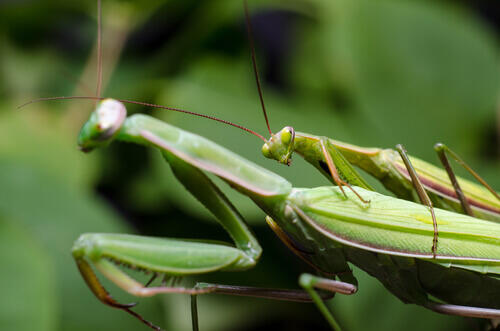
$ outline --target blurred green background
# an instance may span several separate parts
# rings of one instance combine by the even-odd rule
[[[95,300],[79,275],[70,254],[72,244],[82,232],[140,233],[144,235],[229,240],[228,236],[173,178],[158,152],[141,147],[117,143],[86,156],[76,149],[76,136],[94,104],[84,101],[42,102],[17,110],[19,105],[33,98],[74,95],[94,95],[96,83],[96,1],[1,1],[0,7],[0,286],[3,298],[0,302],[0,330],[145,330],[144,326],[124,312],[109,308]],[[439,141],[449,145],[498,190],[500,186],[499,37],[500,6],[494,1],[422,1],[300,0],[294,1],[249,1],[265,100],[274,132],[289,124],[300,130],[368,147],[392,147],[401,142],[414,155],[437,164],[432,145]],[[261,133],[266,132],[255,85],[241,1],[121,1],[103,0],[103,96],[156,103],[208,114],[245,125]],[[328,304],[345,330],[422,330],[468,330],[478,325],[475,321],[435,314],[421,308],[401,303],[361,270],[354,270],[360,284],[358,293],[351,297],[338,296]],[[255,330],[268,327],[278,330],[328,329],[325,322],[312,305],[210,295],[198,298],[201,330]],[[185,279],[186,287],[199,280],[227,284],[297,289],[298,274],[312,269],[286,249],[264,222],[264,214],[245,198],[233,193],[225,184],[224,188],[253,228],[265,251],[256,268],[242,273],[222,273]],[[204,136],[286,177],[297,187],[328,185],[326,180],[297,156],[290,169],[260,156],[261,140],[244,132],[202,119],[139,107],[128,107],[131,112],[144,112]],[[137,311],[167,330],[190,330],[189,298],[179,294],[139,300]],[[138,301],[108,283],[110,292],[123,302]]]

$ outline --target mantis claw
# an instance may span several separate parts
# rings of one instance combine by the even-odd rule
[[[78,268],[84,279],[87,284],[97,298],[102,302],[107,305],[115,308],[122,309],[126,310],[133,307],[137,305],[137,303],[131,303],[123,304],[116,301],[107,291],[102,285],[99,281],[97,277],[88,263],[84,259],[76,260]]]
[[[124,309],[126,309],[134,307],[139,303],[135,302],[135,303],[122,304],[118,302],[111,298],[112,302],[108,303],[107,304],[115,308]]]

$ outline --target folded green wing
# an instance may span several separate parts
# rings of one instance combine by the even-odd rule
[[[363,203],[351,192],[347,192],[347,200],[337,187],[319,187],[321,188],[296,190],[290,198],[294,203],[296,212],[300,214],[304,220],[324,235],[343,244],[375,252],[428,259],[432,258],[433,223],[428,207],[414,203],[386,196],[356,187],[354,188],[364,199],[371,200],[367,205]],[[498,273],[500,266],[500,224],[442,210],[436,208],[436,215],[439,231],[436,263],[463,266],[471,265],[473,270]]]

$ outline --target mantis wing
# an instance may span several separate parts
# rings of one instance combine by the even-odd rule
[[[436,208],[436,215],[439,228],[439,242],[436,260],[432,260],[431,246],[433,235],[433,228],[431,216],[427,207],[406,201],[386,196],[359,188],[354,189],[372,202],[364,204],[348,194],[347,200],[337,187],[322,187],[316,189],[297,191],[293,199],[296,205],[295,210],[312,226],[324,235],[345,245],[379,253],[427,259],[444,265],[462,267],[485,273],[500,274],[500,224],[442,210]]]

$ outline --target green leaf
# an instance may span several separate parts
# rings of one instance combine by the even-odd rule
[[[500,82],[498,71],[499,56],[497,43],[488,28],[475,17],[454,4],[425,1],[386,1],[341,1],[324,6],[330,10],[322,10],[321,20],[323,31],[322,45],[333,60],[337,60],[336,66],[326,66],[332,76],[336,75],[335,68],[342,72],[351,94],[362,116],[372,122],[372,130],[366,131],[366,136],[382,135],[382,141],[391,145],[403,142],[411,152],[417,150],[428,158],[434,157],[432,147],[438,140],[454,147],[461,154],[465,156],[477,149],[483,128],[494,116]]]
[[[44,171],[62,181],[71,187],[89,187],[96,177],[96,159],[87,157],[78,150],[76,143],[76,130],[72,132],[63,126],[63,120],[60,114],[49,112],[40,104],[25,108],[21,111],[15,111],[15,106],[6,104],[3,108],[6,112],[0,112],[0,158],[3,158],[29,164]],[[51,107],[47,102],[45,106]]]
[[[30,230],[22,226],[13,219],[4,218],[0,215],[0,264],[0,284],[2,284],[2,297],[5,299],[0,301],[0,330],[55,330],[59,323],[59,307],[57,303],[56,288],[57,288],[56,277],[52,259],[46,248]]]
[[[57,178],[29,164],[0,159],[0,214],[6,219],[16,221],[17,231],[26,231],[24,237],[20,236],[21,241],[34,236],[33,244],[27,248],[35,249],[39,244],[38,254],[47,259],[33,262],[38,256],[34,255],[31,259],[26,256],[31,251],[10,249],[3,250],[4,254],[10,254],[21,265],[26,264],[25,268],[19,267],[11,270],[11,277],[26,280],[25,270],[42,266],[46,272],[40,274],[41,280],[47,281],[48,276],[52,278],[47,286],[40,285],[40,291],[51,291],[47,298],[55,298],[51,308],[45,308],[59,313],[58,324],[61,330],[107,330],[111,329],[128,330],[141,329],[142,325],[122,311],[110,308],[97,301],[81,277],[71,255],[71,246],[80,234],[87,232],[131,232],[120,219],[103,203],[84,190],[78,190]],[[158,320],[160,311],[156,298],[148,298],[138,307],[140,311],[147,309],[144,313],[153,320]],[[27,307],[20,309],[28,311],[32,304],[29,300],[29,296],[21,296]],[[110,287],[111,292],[123,293],[115,287]],[[33,273],[28,277],[37,278],[39,273]],[[133,300],[129,297],[122,300]],[[41,298],[33,298],[34,302]]]

